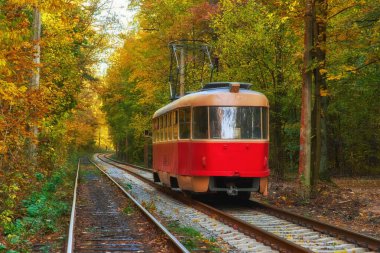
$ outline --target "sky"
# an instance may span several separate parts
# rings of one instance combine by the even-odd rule
[[[121,47],[123,42],[118,35],[125,34],[134,28],[132,23],[136,10],[131,9],[128,0],[103,0],[102,10],[97,17],[97,21],[95,26],[100,30],[108,34],[111,40],[112,48],[108,49],[100,58],[103,60],[96,66],[98,75],[103,76],[105,75],[108,67],[109,66],[108,61],[109,56],[113,53],[116,48]],[[112,22],[116,20],[118,22]]]

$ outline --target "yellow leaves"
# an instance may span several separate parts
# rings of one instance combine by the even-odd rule
[[[356,67],[352,66],[348,66],[344,65],[343,67],[344,71],[355,73],[356,73],[357,69]]]
[[[11,104],[15,104],[16,103],[16,99],[25,93],[27,89],[25,86],[17,87],[14,83],[10,83],[2,80],[0,80],[0,99],[3,100],[7,101]]]
[[[347,77],[349,73],[353,73],[353,74],[357,73],[358,69],[356,68],[358,67],[352,66],[343,65],[341,68],[341,73],[335,74],[328,74],[327,76],[327,80],[332,81],[337,81]]]
[[[344,76],[343,74],[331,75],[333,74],[327,76],[327,80],[332,81],[336,81],[341,80]]]
[[[5,59],[4,58],[0,58],[0,67],[5,67],[7,63]]]
[[[329,72],[325,69],[319,69],[319,73],[322,75],[324,75],[325,74]]]
[[[325,97],[330,95],[327,89],[320,89],[320,95],[321,97]]]
[[[38,5],[39,1],[37,0],[9,0],[9,3],[21,6],[25,5],[34,6],[34,5]]]
[[[8,223],[12,221],[13,216],[13,212],[10,210],[5,210],[1,212],[0,215],[0,222],[4,224],[4,223]]]
[[[5,154],[7,151],[8,150],[6,145],[5,142],[0,140],[0,154]]]
[[[26,92],[28,88],[26,86],[22,86],[17,89],[22,93],[25,93]]]
[[[289,9],[291,12],[295,11],[299,4],[299,1],[294,1],[289,5]]]
[[[285,16],[281,18],[281,23],[283,23],[283,24],[290,18],[287,16]]]

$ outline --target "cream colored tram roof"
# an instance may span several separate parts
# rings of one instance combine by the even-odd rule
[[[192,106],[260,106],[269,107],[269,102],[265,95],[259,92],[244,89],[240,89],[239,93],[233,93],[229,91],[229,88],[215,88],[189,94],[182,97],[161,108],[154,113],[153,117],[156,117],[178,108]]]

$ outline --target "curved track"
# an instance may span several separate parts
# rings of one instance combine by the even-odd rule
[[[213,216],[218,216],[220,220],[226,221],[233,226],[239,226],[239,230],[256,238],[264,243],[281,251],[298,252],[306,252],[310,251],[319,252],[380,252],[380,240],[333,226],[325,223],[288,212],[260,202],[252,201],[240,202],[234,207],[217,204],[210,202],[205,202],[216,207],[213,208],[205,204],[186,197],[155,184],[156,188],[178,198],[200,210]],[[143,173],[139,172],[140,167],[125,163],[122,164],[115,160],[103,157],[102,160],[111,164],[116,167],[126,170],[126,165],[133,168],[127,170],[132,173],[148,182],[152,183],[152,175],[146,172],[151,172],[151,170],[144,169]],[[293,242],[297,247],[293,249],[289,249],[288,242]],[[279,238],[267,240],[270,236],[268,234],[275,235]],[[235,223],[237,219],[239,223]],[[251,229],[254,228],[255,232]]]

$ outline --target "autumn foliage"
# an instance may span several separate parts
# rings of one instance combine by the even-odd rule
[[[91,81],[92,72],[91,67],[96,60],[95,51],[100,49],[102,45],[96,44],[98,37],[91,25],[92,20],[95,9],[90,7],[95,3],[80,1],[59,1],[8,0],[0,2],[0,201],[0,233],[10,227],[20,213],[22,205],[21,201],[33,191],[38,190],[45,180],[38,180],[37,177],[47,178],[66,161],[69,152],[83,148],[91,148],[94,143],[94,135],[96,127],[96,120],[92,108],[85,105],[86,101],[82,96],[82,91],[92,92],[88,85]],[[42,35],[40,41],[32,41],[33,8],[38,7],[42,15]],[[38,66],[40,70],[40,84],[38,88],[30,88],[31,79]],[[34,44],[39,42],[41,49],[41,64],[37,66],[32,60],[35,55]],[[37,149],[36,158],[31,159],[30,149],[27,147],[33,142]],[[31,126],[37,126],[38,131],[37,137],[31,130]],[[35,164],[31,161],[36,159]]]
[[[91,149],[100,144],[99,102],[95,99],[100,96],[113,144],[119,157],[132,162],[143,162],[144,150],[150,141],[143,132],[151,129],[151,118],[155,110],[169,102],[168,78],[170,66],[169,42],[177,40],[203,40],[212,46],[212,60],[215,67],[213,81],[232,81],[251,82],[254,89],[266,94],[270,102],[270,165],[273,175],[283,178],[296,173],[298,166],[302,72],[304,1],[292,0],[271,0],[267,1],[227,0],[212,1],[198,0],[132,0],[130,6],[136,10],[133,29],[123,36],[123,46],[115,50],[109,61],[109,67],[103,80],[94,77],[94,65],[100,61],[100,52],[109,46],[103,26],[94,27],[94,16],[99,10],[100,1],[0,0],[0,235],[9,236],[8,230],[24,212],[22,201],[36,189],[42,188],[44,180],[63,164],[69,153],[84,149]],[[380,9],[376,0],[313,0],[316,5],[315,23],[325,27],[314,34],[313,62],[308,67],[323,83],[313,100],[319,95],[324,103],[322,113],[316,115],[322,119],[323,134],[326,138],[320,170],[321,177],[355,175],[380,175],[380,74],[379,70],[380,52]],[[37,7],[42,16],[42,33],[40,41],[32,41],[33,11]],[[37,68],[41,69],[39,88],[30,88],[31,79]],[[202,83],[195,76],[187,86],[187,91],[202,88]],[[37,42],[41,48],[41,64],[33,63]],[[36,153],[30,152],[33,145],[37,147]],[[38,136],[33,131],[34,127],[38,129]]]
[[[215,66],[214,81],[240,81],[253,83],[253,88],[266,94],[270,100],[271,130],[271,153],[270,166],[274,175],[284,177],[290,173],[296,173],[298,168],[301,94],[303,54],[304,16],[304,1],[256,1],[234,0],[208,1],[166,1],[136,0],[131,2],[138,10],[135,19],[135,30],[127,34],[123,47],[114,53],[104,86],[104,107],[119,156],[134,161],[142,161],[145,140],[142,131],[150,129],[150,119],[154,111],[169,101],[168,71],[170,61],[168,43],[174,40],[187,39],[204,40],[213,46],[213,59]],[[319,116],[322,120],[322,134],[325,138],[320,170],[322,179],[334,175],[355,175],[378,174],[380,169],[379,100],[379,23],[380,11],[375,0],[325,1],[314,1],[317,11],[314,15],[314,22],[326,26],[326,31],[320,29],[315,38],[316,46],[312,51],[319,54],[308,68],[320,74],[324,82],[320,88],[319,96],[323,99],[323,109]],[[202,87],[201,83],[186,83],[187,91]]]

